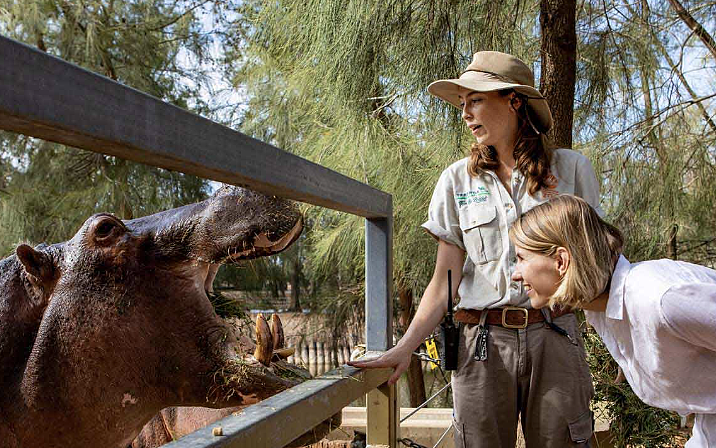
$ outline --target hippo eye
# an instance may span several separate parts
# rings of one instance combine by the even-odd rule
[[[101,237],[105,237],[109,235],[112,231],[114,229],[115,225],[111,220],[105,220],[96,227],[95,232],[96,236]]]

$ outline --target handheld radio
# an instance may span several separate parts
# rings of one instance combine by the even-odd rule
[[[441,328],[442,346],[441,355],[441,364],[444,370],[449,371],[457,370],[458,349],[459,339],[459,328],[454,324],[453,317],[452,284],[451,275],[451,270],[447,270],[448,280],[448,306],[447,313],[440,326]]]

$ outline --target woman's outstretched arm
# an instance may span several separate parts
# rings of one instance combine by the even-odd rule
[[[395,346],[378,358],[371,360],[348,362],[349,365],[361,368],[369,368],[392,367],[395,371],[389,380],[389,384],[394,384],[408,367],[411,355],[423,341],[435,328],[439,323],[447,310],[447,272],[449,268],[452,272],[452,294],[455,295],[462,277],[462,270],[465,254],[463,249],[439,239],[435,271],[422,297],[416,313],[406,333]]]

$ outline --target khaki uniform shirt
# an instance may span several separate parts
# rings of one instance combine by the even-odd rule
[[[558,149],[554,151],[550,172],[553,177],[550,188],[538,191],[534,197],[528,193],[526,178],[517,170],[513,170],[511,181],[512,196],[507,190],[493,171],[484,170],[474,177],[470,176],[467,170],[469,157],[454,163],[442,173],[434,191],[429,209],[428,219],[422,226],[433,236],[462,248],[467,254],[458,291],[460,298],[458,308],[475,309],[495,308],[505,306],[520,306],[529,308],[529,299],[523,290],[521,283],[510,281],[516,262],[515,250],[508,237],[509,227],[521,214],[559,194],[570,194],[583,198],[602,215],[599,205],[599,185],[590,161],[583,155],[568,149]]]

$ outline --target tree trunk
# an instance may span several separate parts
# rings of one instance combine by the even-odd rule
[[[678,224],[672,224],[669,230],[669,235],[667,243],[667,257],[673,260],[678,260],[678,242],[677,238],[678,228]]]
[[[576,71],[576,0],[540,0],[541,54],[541,73],[540,90],[548,101],[554,120],[554,124],[549,134],[553,142],[560,147],[570,148],[572,144],[572,134]]]
[[[411,407],[417,407],[426,401],[426,395],[422,368],[421,363],[417,356],[413,355],[407,372],[409,394]],[[400,286],[398,291],[400,307],[400,314],[398,320],[398,324],[403,331],[407,330],[415,312],[413,304],[413,293],[411,289]]]
[[[701,40],[714,57],[716,59],[716,43],[712,37],[703,27],[699,22],[697,22],[678,0],[669,0],[669,2],[677,13],[679,17]]]

